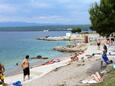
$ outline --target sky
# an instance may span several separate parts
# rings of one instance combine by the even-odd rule
[[[99,2],[99,0],[0,0],[0,22],[21,22],[38,23],[43,23],[60,24],[90,24],[89,15],[88,11],[94,2]]]

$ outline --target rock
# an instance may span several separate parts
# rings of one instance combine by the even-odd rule
[[[88,48],[84,45],[81,45],[73,47],[68,47],[58,46],[52,49],[54,50],[62,52],[81,52],[87,49]]]
[[[43,57],[40,55],[39,55],[35,57],[30,58],[33,59],[48,59],[48,57]]]
[[[59,46],[56,47],[52,49],[58,51],[63,52],[76,52],[78,50],[74,49],[65,47]]]

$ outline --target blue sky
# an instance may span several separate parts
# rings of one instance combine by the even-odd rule
[[[41,23],[45,23],[62,24],[90,24],[89,16],[88,11],[89,9],[92,5],[92,3],[97,2],[99,2],[99,0],[0,0],[0,22],[24,22]]]

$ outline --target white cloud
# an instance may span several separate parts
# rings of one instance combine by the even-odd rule
[[[30,2],[26,4],[28,4],[28,5],[33,7],[36,8],[47,8],[51,6],[51,4],[41,0],[30,0]]]
[[[0,3],[0,21],[16,21],[37,22],[42,23],[47,22],[52,23],[56,22],[55,23],[85,23],[83,22],[87,23],[88,22],[89,24],[89,16],[88,11],[90,7],[90,5],[96,1],[97,2],[101,1],[99,0],[19,0],[21,1],[17,0],[11,0],[13,3],[10,2],[10,0],[5,0],[9,2],[5,3]],[[10,17],[9,15],[10,13]]]
[[[33,20],[37,19],[35,20],[39,19],[44,20],[51,19],[55,19],[64,18],[62,16],[58,16],[52,15],[54,16],[33,16],[32,18]]]
[[[0,13],[13,13],[17,11],[17,8],[12,6],[9,4],[0,4]]]
[[[31,6],[37,8],[49,8],[51,5],[47,3],[31,3]]]

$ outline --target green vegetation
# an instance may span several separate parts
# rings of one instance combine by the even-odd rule
[[[113,70],[109,72],[105,77],[104,81],[100,83],[96,84],[89,85],[92,86],[115,86],[115,70]]]
[[[111,33],[115,32],[115,0],[100,0],[100,4],[95,3],[89,11],[91,23],[91,29],[96,31],[98,33],[103,36],[107,36],[106,37],[110,36]]]
[[[77,27],[78,28],[74,28],[70,31],[73,33],[77,33],[76,32],[80,33],[81,32],[81,28]]]

